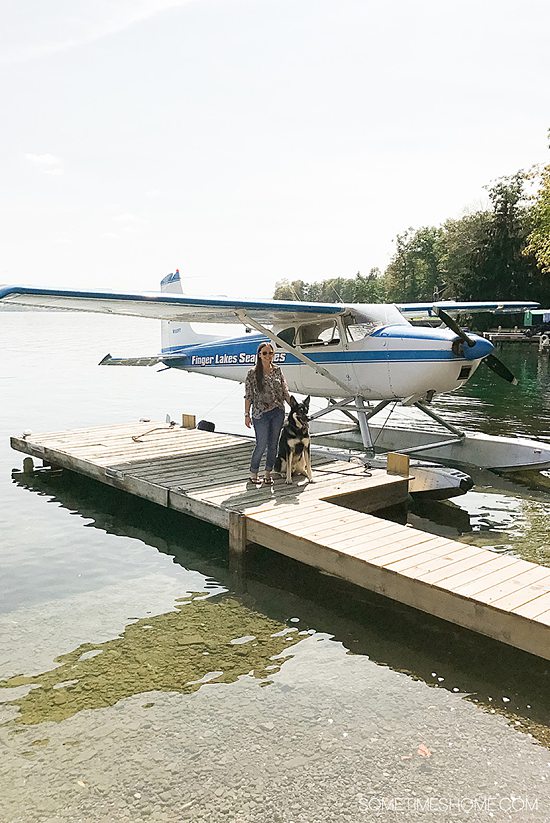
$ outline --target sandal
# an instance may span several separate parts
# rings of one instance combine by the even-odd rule
[[[252,484],[257,485],[261,482],[260,478],[256,477],[249,476],[248,480],[247,482]]]

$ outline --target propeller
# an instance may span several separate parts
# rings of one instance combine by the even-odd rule
[[[503,362],[492,353],[488,353],[482,360],[492,371],[500,377],[513,385],[517,385],[518,381],[513,374]],[[476,345],[476,341],[467,335],[466,333],[450,315],[440,308],[436,307],[435,312],[445,325],[453,331],[470,349]]]
[[[445,325],[453,331],[464,342],[470,347],[475,346],[475,341],[470,338],[452,317],[443,310],[436,307],[435,312]]]
[[[518,385],[518,380],[503,362],[493,354],[491,353],[483,359],[483,362],[497,375],[513,385]]]

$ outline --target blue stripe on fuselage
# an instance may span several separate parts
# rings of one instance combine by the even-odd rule
[[[252,367],[255,363],[257,348],[262,343],[269,339],[261,335],[247,335],[244,337],[223,339],[200,344],[191,344],[163,349],[162,354],[181,354],[186,368],[245,366]],[[339,364],[346,362],[358,363],[407,362],[423,362],[462,361],[464,357],[458,357],[449,349],[421,350],[416,348],[410,349],[371,351],[365,349],[358,351],[344,351],[328,346],[321,351],[304,350],[304,354],[314,362],[324,365]],[[303,361],[288,352],[278,349],[276,353],[276,362],[280,365],[299,365]],[[427,340],[426,335],[418,334],[402,334],[408,331],[408,327],[399,327],[399,333],[388,334],[384,337]],[[436,336],[437,341],[450,342],[447,332]]]

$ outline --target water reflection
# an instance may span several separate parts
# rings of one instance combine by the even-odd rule
[[[433,501],[417,498],[413,500],[408,515],[407,522],[414,527],[445,537],[498,552],[511,554],[528,561],[550,566],[550,500],[538,498],[479,488],[454,501]]]
[[[57,659],[58,667],[36,676],[16,676],[0,682],[0,688],[32,687],[28,693],[11,701],[20,710],[15,722],[27,724],[64,720],[83,710],[110,707],[120,700],[146,692],[164,691],[192,693],[208,682],[230,683],[245,675],[261,679],[266,685],[268,676],[276,673],[286,658],[284,652],[299,639],[297,629],[286,629],[285,625],[255,611],[230,596],[205,597],[202,593],[176,605],[176,611],[150,618],[146,617],[126,627],[121,637],[98,645],[84,644]]]
[[[535,347],[512,344],[504,344],[499,350],[498,355],[518,378],[518,386],[512,386],[505,381],[497,378],[489,369],[479,368],[460,391],[437,397],[434,406],[450,422],[465,428],[494,435],[532,437],[550,441],[550,403],[549,362],[548,355],[539,355]]]
[[[232,682],[251,671],[261,684],[267,684],[282,662],[273,658],[310,634],[312,642],[319,633],[341,643],[348,654],[357,654],[432,686],[461,694],[486,709],[502,713],[550,747],[550,668],[547,662],[393,602],[257,546],[247,554],[248,589],[244,595],[224,594],[204,599],[198,596],[179,604],[175,612],[138,620],[125,629],[121,637],[103,644],[85,644],[59,659],[60,666],[33,678],[4,680],[3,687],[32,687],[28,694],[16,697],[21,722],[34,723],[47,719],[60,719],[83,709],[110,705],[128,695],[154,690],[183,692],[197,689],[211,677],[218,682]],[[225,532],[68,473],[49,481],[47,472],[26,483],[27,489],[46,495],[85,520],[85,528],[99,528],[114,534],[135,536],[174,558],[174,562],[207,575],[216,591],[232,587],[228,571]],[[298,615],[300,632],[295,632]]]

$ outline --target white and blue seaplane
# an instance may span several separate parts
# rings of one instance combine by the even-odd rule
[[[312,432],[332,439],[339,447],[361,449],[371,456],[376,452],[399,451],[445,464],[503,471],[550,468],[550,445],[534,440],[514,437],[496,437],[457,429],[429,407],[433,396],[461,388],[481,365],[512,384],[517,382],[507,367],[495,356],[493,345],[483,337],[463,331],[451,315],[464,311],[515,312],[537,307],[534,302],[501,302],[465,303],[446,301],[421,304],[330,304],[269,300],[240,300],[183,296],[179,270],[162,279],[160,293],[124,293],[11,286],[0,287],[0,305],[47,309],[95,312],[161,319],[163,348],[157,355],[141,357],[104,357],[101,366],[163,366],[243,382],[255,359],[258,343],[269,339],[275,348],[275,361],[282,366],[291,392],[327,399],[327,404],[312,415]],[[431,430],[375,424],[374,419],[386,406],[397,403],[415,407],[430,418]],[[190,324],[239,324],[238,336],[203,334]],[[415,326],[407,319],[423,315],[439,317],[440,327]],[[336,426],[321,418],[336,412],[346,421]],[[445,430],[434,431],[434,422]]]

